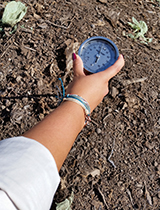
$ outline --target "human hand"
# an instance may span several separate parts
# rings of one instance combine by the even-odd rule
[[[79,56],[74,54],[73,57],[74,57],[73,64],[74,78],[67,90],[67,94],[76,94],[80,96],[86,100],[89,104],[92,112],[95,109],[98,104],[102,101],[104,96],[108,94],[109,90],[108,88],[108,84],[109,80],[117,74],[121,69],[124,65],[124,60],[122,55],[120,55],[118,59],[112,66],[101,72],[95,73],[96,74],[85,75],[84,71],[83,70],[83,63],[80,57]]]

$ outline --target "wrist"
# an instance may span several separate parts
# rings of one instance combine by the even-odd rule
[[[75,103],[79,105],[83,108],[85,116],[85,125],[88,124],[89,121],[91,121],[90,116],[91,111],[90,107],[88,103],[85,99],[80,96],[76,94],[67,94],[65,98],[62,100],[66,101],[70,101]]]
[[[82,123],[83,127],[84,125],[85,119],[85,115],[84,110],[80,105],[71,101],[64,100],[58,108],[63,107],[63,108],[68,114],[72,119],[72,117],[76,120],[74,121],[78,120],[77,124],[78,122]]]

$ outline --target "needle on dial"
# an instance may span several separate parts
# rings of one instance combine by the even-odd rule
[[[95,63],[92,64],[92,66],[97,63],[100,57],[101,49],[102,51],[103,44],[102,44],[100,49],[98,53],[96,55],[96,59]]]

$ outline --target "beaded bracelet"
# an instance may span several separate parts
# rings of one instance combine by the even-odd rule
[[[80,105],[84,110],[86,116],[85,117],[85,125],[88,124],[89,121],[91,121],[90,114],[90,107],[87,101],[81,97],[75,94],[67,94],[65,98],[63,100],[73,101],[74,102]]]

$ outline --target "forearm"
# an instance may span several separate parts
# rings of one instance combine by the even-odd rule
[[[83,108],[79,105],[73,102],[67,101],[61,104],[58,108],[46,117],[38,124],[30,130],[23,135],[26,137],[31,138],[39,142],[49,149],[55,160],[59,171],[61,167],[76,138],[79,132],[80,132],[84,125],[85,117]]]
[[[81,130],[83,128],[85,119],[84,112],[83,108],[81,106],[74,102],[69,101],[65,101],[53,112],[49,115],[41,122],[29,131],[24,134],[25,137],[28,137],[36,140],[42,144],[49,149],[55,160],[59,171],[78,134]],[[124,64],[124,60],[122,54],[115,63],[115,64],[104,71],[86,76],[83,70],[83,63],[79,56],[75,57],[73,62],[74,78],[72,82],[67,90],[67,93],[72,94],[76,94],[80,96],[87,101],[89,105],[92,112],[95,107],[101,102],[103,98],[108,92],[108,81],[120,71]]]

